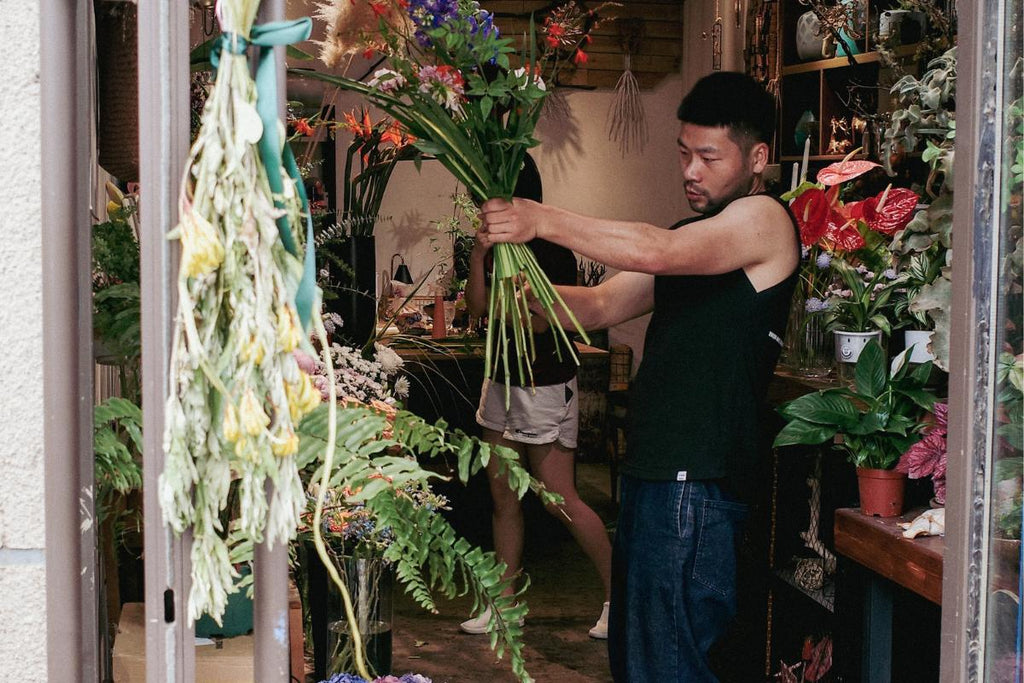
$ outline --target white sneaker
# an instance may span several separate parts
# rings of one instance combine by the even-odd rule
[[[488,607],[476,617],[460,623],[460,629],[464,632],[470,634],[485,634],[490,631],[491,611]],[[524,626],[524,621],[522,618],[517,622],[520,627]]]
[[[604,602],[602,612],[598,621],[589,631],[589,636],[592,638],[604,640],[608,638],[608,622],[609,602]]]

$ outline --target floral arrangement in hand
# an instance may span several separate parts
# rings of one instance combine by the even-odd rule
[[[528,147],[538,144],[532,136],[552,83],[568,52],[575,63],[583,61],[582,45],[599,21],[599,8],[583,11],[574,0],[556,9],[542,27],[539,47],[532,26],[524,54],[517,55],[513,40],[502,36],[491,15],[473,0],[336,0],[318,5],[318,16],[327,22],[327,40],[322,43],[321,60],[336,67],[346,56],[361,52],[366,56],[381,54],[388,65],[376,71],[367,83],[314,72],[303,73],[360,94],[399,121],[414,138],[417,150],[437,158],[467,189],[478,203],[495,196],[510,199]],[[489,309],[488,342],[484,368],[487,375],[498,371],[492,355],[500,354],[506,374],[509,370],[509,336],[512,340],[520,376],[525,384],[533,354],[532,331],[524,294],[526,285],[554,321],[556,304],[571,315],[527,247],[520,245],[495,246],[495,269]],[[554,323],[561,350],[576,358],[571,340],[558,323]]]
[[[816,183],[805,182],[781,198],[788,200],[798,226],[805,260],[801,273],[802,291],[807,312],[825,315],[829,328],[865,332],[874,327],[889,333],[892,326],[889,320],[891,284],[897,277],[893,257],[887,246],[893,235],[904,228],[911,218],[918,201],[917,194],[909,189],[888,187],[875,196],[852,202],[841,201],[842,185],[879,166],[876,162],[851,159],[858,149],[841,161],[819,170]]]

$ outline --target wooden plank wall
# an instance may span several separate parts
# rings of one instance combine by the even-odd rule
[[[559,85],[586,88],[613,88],[624,70],[626,42],[622,34],[637,26],[642,33],[638,48],[631,56],[631,69],[642,89],[654,88],[666,75],[679,73],[682,50],[683,26],[683,0],[623,0],[616,6],[609,6],[601,13],[609,18],[600,25],[593,34],[593,42],[585,48],[588,58],[587,62],[573,69],[565,69],[559,77]],[[481,6],[495,15],[495,21],[505,36],[525,36],[528,31],[531,13],[536,13],[535,21],[539,24],[556,3],[543,0],[481,0]],[[586,5],[592,8],[598,7],[600,2],[590,0]]]

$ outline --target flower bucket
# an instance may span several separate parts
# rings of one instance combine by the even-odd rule
[[[935,357],[928,348],[928,346],[932,339],[933,331],[916,330],[905,330],[904,334],[905,348],[912,349],[911,353],[908,358],[908,362],[918,364],[922,364],[930,361],[934,361]]]
[[[882,343],[882,332],[878,330],[867,332],[855,332],[835,330],[834,334],[835,344],[835,360],[840,363],[856,363],[864,347],[872,340]]]
[[[807,312],[804,298],[798,294],[794,299],[788,320],[785,338],[786,342],[781,362],[795,372],[805,377],[816,378],[826,377],[832,372],[833,366],[832,354],[823,316]]]
[[[893,470],[866,468],[858,467],[856,471],[858,480],[858,486],[861,512],[867,516],[888,517],[898,516],[903,513],[904,494],[907,475]]]

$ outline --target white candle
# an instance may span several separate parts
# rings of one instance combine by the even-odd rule
[[[798,185],[798,179],[800,171],[798,162],[793,162],[793,167],[791,177],[791,191],[795,190]]]
[[[810,137],[809,134],[805,140],[802,162],[800,172],[800,181],[802,182],[806,180],[807,176],[809,159],[810,142]]]

